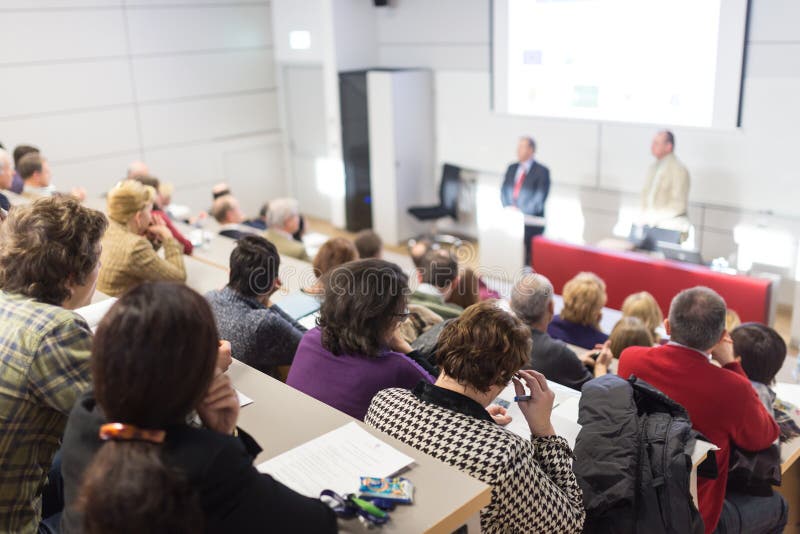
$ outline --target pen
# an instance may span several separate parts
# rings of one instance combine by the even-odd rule
[[[519,396],[515,396],[514,399],[515,402],[527,401],[531,400],[531,396],[529,395],[523,395]]]

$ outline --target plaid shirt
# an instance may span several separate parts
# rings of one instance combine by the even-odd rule
[[[173,238],[165,239],[163,246],[165,259],[161,258],[147,239],[128,230],[126,226],[113,220],[109,220],[109,226],[102,240],[101,266],[97,284],[97,289],[111,296],[119,296],[129,289],[145,281],[186,281],[186,273],[183,258],[183,246]]]
[[[84,320],[72,312],[60,307],[42,303],[23,296],[0,291],[0,532],[36,532],[40,521],[42,492],[53,457],[60,445],[68,414],[76,400],[90,385],[90,371],[91,331]]]

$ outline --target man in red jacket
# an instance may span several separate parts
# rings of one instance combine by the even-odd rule
[[[777,492],[767,498],[726,494],[731,443],[749,452],[767,448],[779,436],[778,426],[759,400],[742,367],[735,359],[732,341],[725,329],[726,303],[715,291],[704,287],[695,287],[681,292],[673,299],[665,326],[671,340],[668,344],[656,347],[631,347],[623,351],[619,360],[618,375],[624,378],[635,375],[649,383],[686,408],[694,427],[721,449],[715,453],[719,476],[715,479],[698,478],[699,509],[705,524],[705,532],[754,532],[764,533],[781,532],[787,520],[787,505]],[[722,367],[713,366],[712,360]]]

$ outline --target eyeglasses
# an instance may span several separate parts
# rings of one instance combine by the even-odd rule
[[[393,316],[400,317],[401,319],[405,319],[409,317],[410,316],[412,312],[410,312],[407,308],[404,312],[398,313],[393,314]]]
[[[389,521],[389,514],[374,504],[366,500],[358,498],[353,494],[349,494],[343,497],[332,490],[323,490],[320,494],[320,500],[331,508],[337,516],[345,519],[357,517],[368,526],[382,525]]]

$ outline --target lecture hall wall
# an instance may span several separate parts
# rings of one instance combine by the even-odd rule
[[[490,65],[489,0],[394,0],[394,7],[376,9],[378,52],[382,67],[424,66],[435,70],[437,155],[438,162],[452,162],[487,173],[500,173],[513,158],[516,136],[529,132],[538,140],[540,160],[551,168],[556,206],[570,207],[569,199],[579,199],[585,222],[583,239],[590,244],[611,233],[620,204],[635,202],[651,158],[648,148],[656,127],[563,120],[511,117],[492,114],[489,107]],[[692,174],[691,215],[700,232],[698,236],[705,257],[728,256],[735,248],[732,229],[741,220],[783,227],[800,238],[800,210],[797,155],[800,139],[797,127],[800,120],[800,5],[797,0],[752,0],[744,95],[743,126],[738,132],[676,128],[677,152]],[[779,216],[763,217],[758,211],[771,210]]]
[[[254,213],[264,200],[287,193],[273,60],[270,3],[265,1],[193,0],[0,0],[0,139],[7,147],[22,143],[39,144],[51,161],[55,184],[63,190],[80,184],[92,195],[100,195],[121,178],[129,161],[142,158],[149,163],[153,173],[176,186],[175,200],[202,209],[210,204],[210,186],[223,178],[228,181],[248,212]]]

